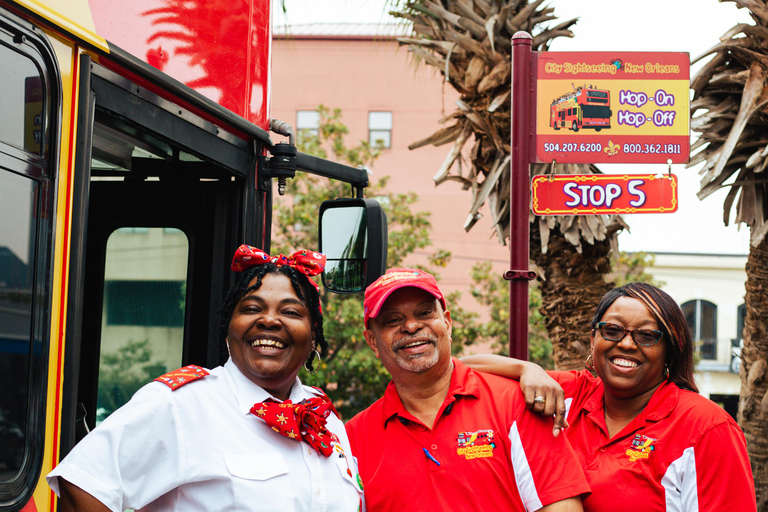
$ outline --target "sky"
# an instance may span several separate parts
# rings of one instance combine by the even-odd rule
[[[571,39],[559,38],[552,44],[551,51],[663,51],[688,52],[692,58],[697,57],[716,44],[724,33],[738,23],[751,23],[747,10],[737,8],[733,2],[721,3],[717,0],[646,0],[642,2],[623,0],[553,0],[549,2],[560,20],[580,18],[573,30],[576,36]],[[620,250],[627,251],[720,254],[747,254],[749,250],[749,230],[747,226],[723,226],[723,202],[728,190],[722,189],[701,201],[696,196],[699,186],[698,166],[686,169],[684,164],[674,164],[671,170],[679,179],[679,210],[672,214],[641,214],[624,216],[631,229],[619,236]],[[277,4],[274,8],[274,24],[390,22],[395,20],[385,14],[386,0],[282,0],[287,8],[285,15]],[[628,164],[600,164],[600,170],[613,174],[641,174],[667,172],[668,165]],[[691,67],[692,77],[701,64]],[[736,216],[733,210],[731,220]]]

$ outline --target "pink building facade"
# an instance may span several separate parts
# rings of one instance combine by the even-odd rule
[[[427,264],[427,256],[437,248],[451,251],[452,259],[448,267],[439,270],[441,288],[444,292],[461,291],[464,299],[462,307],[477,309],[467,292],[471,283],[470,268],[478,261],[492,261],[495,271],[502,273],[510,266],[508,248],[500,244],[491,229],[490,215],[485,215],[468,234],[463,228],[470,206],[470,193],[455,182],[447,182],[436,187],[432,178],[444,160],[450,145],[409,150],[408,145],[428,136],[441,127],[438,120],[452,112],[458,95],[449,84],[443,84],[442,76],[414,60],[404,47],[400,48],[394,37],[397,27],[376,25],[317,25],[291,26],[288,35],[283,28],[277,27],[273,39],[273,92],[271,116],[289,123],[295,128],[302,127],[318,104],[342,109],[343,121],[350,131],[349,142],[369,139],[369,130],[373,130],[373,140],[388,140],[391,144],[371,167],[373,182],[383,176],[390,176],[389,192],[416,192],[420,200],[414,208],[431,212],[433,247],[419,251],[406,260],[406,264]]]

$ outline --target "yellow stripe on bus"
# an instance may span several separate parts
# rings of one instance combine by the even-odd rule
[[[47,485],[45,477],[58,462],[58,452],[60,448],[61,420],[61,400],[64,351],[63,334],[66,330],[66,302],[61,299],[67,295],[70,246],[72,192],[71,187],[74,171],[74,146],[76,134],[72,132],[77,123],[77,109],[79,93],[78,81],[79,77],[78,59],[82,50],[64,37],[52,31],[44,30],[54,49],[61,75],[62,95],[62,107],[60,151],[57,167],[59,173],[56,208],[56,219],[54,249],[54,266],[51,305],[50,346],[48,370],[46,417],[46,429],[43,467],[34,492],[34,501],[38,512],[51,512],[54,506],[53,492]]]
[[[87,0],[45,0],[48,5],[36,0],[15,0],[16,3],[37,14],[76,38],[105,52],[109,52],[107,41],[97,34],[91,11]]]

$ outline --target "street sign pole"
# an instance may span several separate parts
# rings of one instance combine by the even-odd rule
[[[529,281],[535,274],[529,271],[529,224],[530,152],[532,132],[531,128],[532,80],[531,71],[532,49],[532,38],[529,33],[522,31],[514,34],[512,38],[511,118],[510,221],[510,270],[503,275],[510,283],[509,350],[510,356],[521,360],[528,360],[528,331]]]

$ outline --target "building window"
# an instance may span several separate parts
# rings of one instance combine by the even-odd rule
[[[376,111],[371,111],[368,116],[369,138],[369,145],[381,148],[391,148],[391,141],[393,120],[393,116],[392,112]]]
[[[740,345],[743,339],[743,332],[745,327],[746,311],[746,304],[740,304],[737,309],[737,328],[735,340]]]
[[[699,345],[700,355],[703,360],[713,360],[717,358],[717,331],[716,327],[717,309],[716,305],[708,301],[696,299],[685,303],[681,306],[694,341]]]
[[[315,110],[297,110],[296,127],[297,138],[301,139],[301,137],[312,136],[316,137],[319,136],[320,117],[320,113]]]
[[[184,323],[185,287],[185,281],[160,281],[138,280],[134,281],[114,280],[105,282],[106,325],[117,325],[171,327],[183,327]]]
[[[737,323],[736,336],[732,340],[732,344],[730,358],[730,368],[733,373],[740,374],[741,354],[743,346],[743,334],[745,326],[746,312],[746,304],[740,304],[737,309]]]

